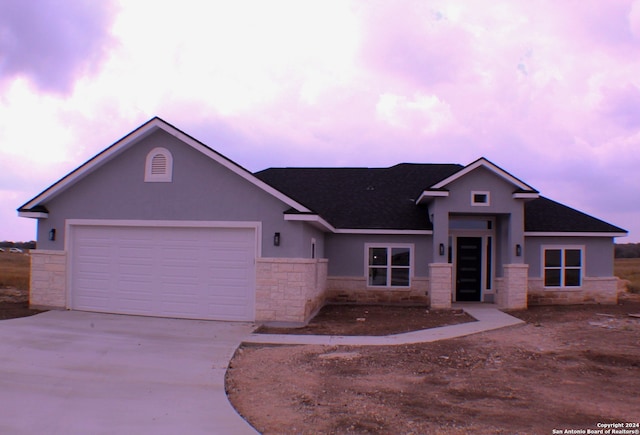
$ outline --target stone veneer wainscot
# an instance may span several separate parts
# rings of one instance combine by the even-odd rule
[[[328,259],[260,258],[256,262],[256,321],[263,322],[274,321],[290,323],[306,323],[320,309],[324,302],[326,288]]]
[[[64,251],[44,250],[30,250],[31,265],[30,290],[29,303],[32,308],[50,309],[55,308],[62,309],[66,308],[67,255]]]

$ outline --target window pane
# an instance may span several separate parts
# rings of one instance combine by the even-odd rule
[[[492,237],[487,237],[486,256],[486,283],[485,285],[487,290],[490,290],[492,287]]]
[[[545,267],[560,267],[561,265],[561,250],[545,250]]]
[[[581,250],[570,249],[566,249],[568,250],[565,250],[565,267],[580,267],[581,265]]]
[[[473,202],[477,204],[484,204],[488,202],[488,199],[487,194],[474,194],[473,197]]]
[[[369,265],[387,265],[387,248],[369,248]]]
[[[377,268],[373,267],[369,269],[369,286],[387,286],[387,268]]]
[[[397,266],[409,266],[409,248],[392,248],[392,265]]]
[[[405,286],[405,287],[409,286],[409,268],[393,268],[392,270],[391,285],[394,286]]]
[[[569,269],[565,270],[565,281],[564,286],[578,287],[580,286],[580,282],[581,270],[579,269]]]
[[[560,280],[561,276],[560,271],[559,269],[546,269],[545,272],[545,286],[548,287],[556,287],[560,286]]]

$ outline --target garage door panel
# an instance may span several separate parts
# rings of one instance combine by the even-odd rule
[[[74,309],[183,318],[232,320],[254,320],[255,279],[255,230],[246,228],[109,227],[79,226],[72,229],[72,266],[71,305]]]
[[[242,310],[236,305],[231,304],[227,305],[213,304],[207,304],[206,307],[208,311],[216,312],[216,317],[222,320],[232,320],[237,317],[242,315]]]

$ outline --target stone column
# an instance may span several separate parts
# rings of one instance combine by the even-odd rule
[[[66,296],[66,277],[67,273],[66,262],[66,252],[62,251],[44,250],[33,250],[30,252],[31,262],[31,273],[29,302],[31,307],[51,309],[54,308],[62,309],[66,308],[67,303]]]
[[[501,293],[498,298],[500,308],[509,309],[527,309],[528,273],[528,264],[504,264],[504,270],[503,286],[500,290]]]
[[[451,308],[452,294],[452,264],[446,263],[429,263],[430,285],[430,307],[433,309],[447,309]]]
[[[327,268],[328,261],[323,259],[267,258],[259,258],[257,262],[256,275],[256,321],[274,321],[295,324],[304,324],[323,305],[326,294]]]

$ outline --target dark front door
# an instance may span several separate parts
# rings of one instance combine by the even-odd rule
[[[482,237],[458,237],[456,245],[456,301],[480,301],[481,293]]]

